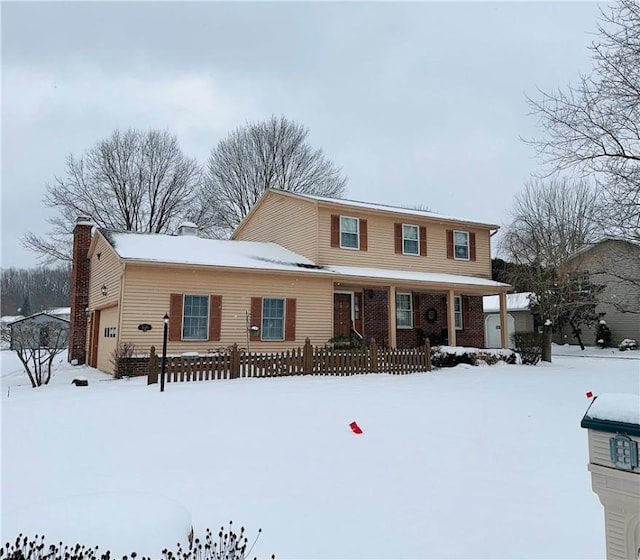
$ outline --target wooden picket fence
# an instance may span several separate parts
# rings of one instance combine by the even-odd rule
[[[236,343],[230,348],[213,354],[201,356],[171,356],[166,358],[165,369],[165,380],[169,382],[202,381],[222,379],[274,377],[296,375],[325,375],[338,376],[377,373],[404,374],[431,371],[430,345],[428,339],[424,346],[410,349],[379,348],[373,338],[368,348],[358,350],[338,350],[326,347],[313,347],[307,337],[304,347],[280,352],[265,353],[240,350]],[[148,384],[156,383],[161,373],[161,358],[156,352],[155,347],[151,347],[148,374]]]

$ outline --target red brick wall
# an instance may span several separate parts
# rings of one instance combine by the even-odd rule
[[[465,315],[469,320],[469,324],[463,324],[465,330],[457,331],[456,342],[457,346],[467,346],[480,348],[484,348],[485,344],[484,335],[484,322],[482,296],[470,296],[464,298],[464,302],[469,304],[469,312]]]
[[[396,329],[397,348],[412,348],[422,344],[421,335],[427,337],[433,345],[442,344],[442,337],[448,334],[443,332],[443,316],[445,312],[444,294],[430,293],[419,293],[419,307],[420,321],[416,324],[414,315],[414,329]],[[456,342],[457,346],[470,346],[484,348],[484,321],[482,305],[482,297],[476,296],[464,297],[464,303],[468,304],[469,310],[465,316],[469,319],[468,324],[464,324],[464,330],[457,331]],[[430,308],[436,311],[436,317],[431,323],[427,319],[427,315]]]
[[[92,226],[83,218],[79,218],[73,234],[73,259],[72,263],[70,327],[68,361],[76,360],[80,364],[84,364],[86,360],[86,343],[88,319],[85,311],[88,306],[89,284],[89,261],[87,257],[91,239]]]
[[[131,377],[138,376],[144,376],[148,375],[149,365],[149,357],[131,357],[129,358],[121,358],[118,360],[117,373],[116,377],[122,377],[127,376]]]
[[[363,295],[363,335],[367,343],[374,337],[379,347],[388,347],[389,343],[388,312],[389,307],[388,302],[388,291],[385,289],[365,289]]]

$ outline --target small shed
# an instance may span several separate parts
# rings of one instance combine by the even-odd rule
[[[603,394],[593,400],[582,420],[581,427],[588,429],[589,462],[588,469],[591,473],[593,490],[598,496],[604,508],[607,560],[640,559],[640,396],[633,394]]]
[[[520,293],[507,294],[507,317],[508,339],[511,342],[511,335],[515,332],[530,332],[534,330],[534,317],[529,307],[531,292],[524,292]],[[485,331],[485,346],[488,348],[501,348],[500,318],[499,295],[483,296],[483,307]]]
[[[64,341],[64,346],[67,345],[70,321],[62,317],[50,314],[46,312],[41,312],[22,318],[8,324],[10,331],[10,349],[13,350],[20,346],[23,348],[46,348],[53,344],[58,344]],[[55,337],[51,336],[55,333]]]

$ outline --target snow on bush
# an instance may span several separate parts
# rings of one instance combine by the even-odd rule
[[[620,351],[633,350],[637,350],[638,348],[638,343],[636,340],[630,339],[624,339],[618,346],[618,347]]]
[[[183,549],[178,542],[176,553],[166,548],[162,550],[162,560],[245,560],[251,553],[261,533],[261,528],[248,549],[249,541],[242,526],[239,533],[234,533],[231,520],[227,530],[223,526],[215,536],[208,528],[204,542],[197,538],[191,540],[187,549]],[[33,538],[29,538],[21,533],[12,544],[8,542],[0,550],[0,560],[115,560],[119,555],[112,555],[110,551],[99,552],[99,546],[90,547],[85,545],[66,545],[60,541],[55,544],[46,544],[44,535],[37,535]],[[140,556],[133,551],[129,556],[122,556],[123,560],[130,558],[134,560]],[[148,557],[141,556],[139,560],[152,560]],[[275,560],[275,555],[271,555],[271,560]]]
[[[483,349],[468,347],[439,346],[432,349],[431,359],[433,367],[454,367],[460,364],[466,364],[474,366],[483,365],[494,365],[500,362],[511,364],[521,363],[518,354],[512,350],[502,349]]]

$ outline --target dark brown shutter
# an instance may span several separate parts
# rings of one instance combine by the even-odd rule
[[[447,301],[447,297],[448,296],[445,295],[441,296],[441,306],[442,328],[444,329],[448,328],[448,322]]]
[[[475,261],[476,259],[476,235],[474,232],[470,232],[469,235],[469,242],[470,248],[469,252],[471,261]]]
[[[250,327],[250,340],[261,340],[262,318],[261,314],[262,312],[262,298],[258,297],[251,297],[251,318],[249,327]],[[258,326],[258,330],[251,328],[251,327]]]
[[[168,337],[170,341],[180,341],[182,337],[183,307],[183,294],[170,294],[169,325],[169,330]]]
[[[462,327],[464,331],[471,328],[470,311],[470,298],[467,296],[463,296],[461,301],[462,309],[463,323]]]
[[[367,240],[368,232],[368,227],[366,219],[359,219],[359,231],[360,251],[368,251],[368,238]]]
[[[285,341],[295,341],[296,337],[295,327],[296,327],[296,298],[286,298],[285,325]]]
[[[420,226],[419,228],[420,246],[420,255],[422,256],[426,256],[427,254],[427,230],[425,226]]]
[[[218,295],[210,295],[209,324],[209,334],[208,339],[211,341],[219,341],[221,337],[221,316],[222,296]]]
[[[418,328],[422,326],[422,315],[420,309],[420,293],[413,293],[413,308],[414,320],[413,322],[414,328]]]
[[[453,259],[454,255],[453,230],[446,230],[447,255],[448,260],[449,259]]]
[[[394,226],[395,254],[403,254],[403,238],[402,223],[395,223]]]
[[[331,215],[331,247],[340,247],[340,215]]]

